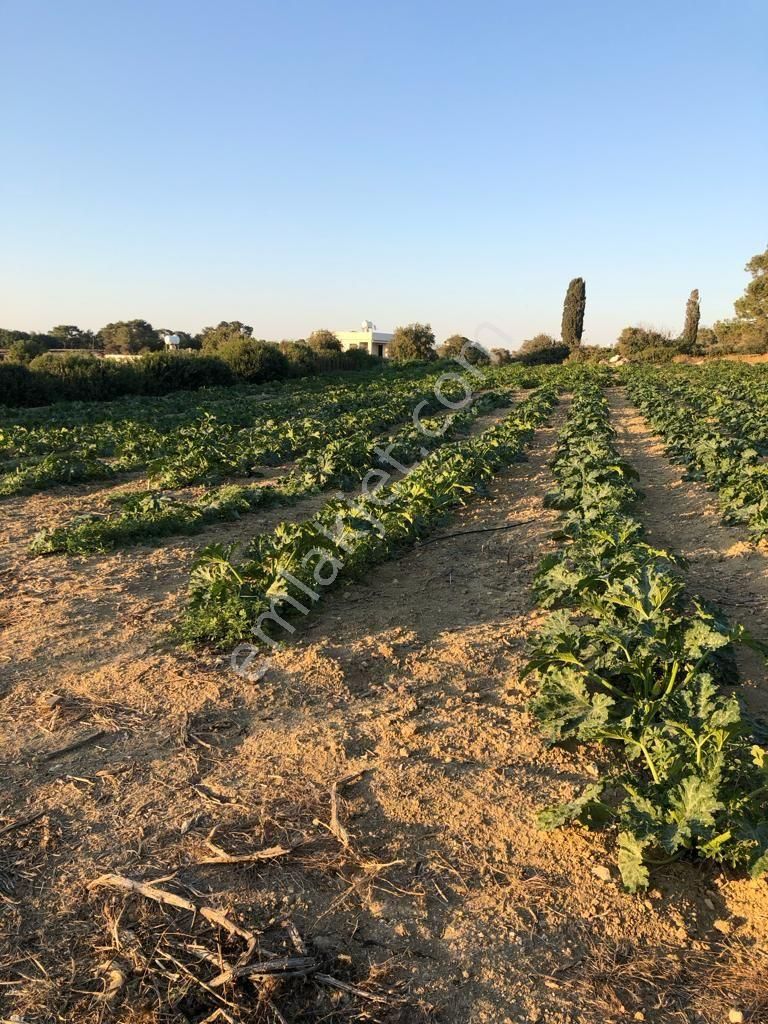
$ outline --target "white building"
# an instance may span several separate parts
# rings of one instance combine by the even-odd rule
[[[345,331],[335,331],[344,351],[359,349],[365,351],[374,356],[385,358],[389,357],[389,345],[393,338],[393,334],[377,330],[373,321],[365,320],[359,330]]]
[[[178,350],[180,345],[180,338],[178,334],[169,334],[167,333],[162,335],[162,337],[165,347],[170,350]]]

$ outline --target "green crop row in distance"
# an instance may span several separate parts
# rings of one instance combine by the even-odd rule
[[[404,477],[352,502],[333,498],[310,520],[281,524],[272,532],[258,536],[242,551],[233,546],[210,546],[200,552],[191,573],[189,599],[179,629],[187,643],[231,644],[245,639],[268,644],[274,631],[277,640],[296,628],[283,618],[303,600],[313,606],[337,579],[354,577],[429,533],[455,508],[483,490],[495,473],[518,458],[536,426],[543,422],[557,401],[555,387],[544,385],[515,407],[508,417],[473,438],[439,446]]]

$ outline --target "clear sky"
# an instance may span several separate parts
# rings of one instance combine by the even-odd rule
[[[700,287],[703,323],[728,315],[747,281],[743,264],[768,243],[768,10],[765,0],[652,0],[641,3],[495,0],[326,0],[0,0],[0,225],[0,326],[41,330],[61,322],[96,328],[111,320],[144,317],[158,327],[193,330],[225,318],[250,322],[257,337],[300,337],[317,327],[345,328],[371,317],[382,330],[413,320],[431,321],[439,339],[454,331],[512,345],[540,330],[558,334],[563,294],[571,276],[587,278],[586,342],[610,343],[625,324],[642,322],[679,331],[688,292]]]

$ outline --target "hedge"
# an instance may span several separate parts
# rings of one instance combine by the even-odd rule
[[[102,359],[86,353],[59,355],[49,352],[34,359],[28,364],[0,360],[0,404],[7,407],[32,407],[63,401],[103,401],[129,395],[160,395],[179,390],[195,390],[203,387],[226,386],[242,382],[259,383],[334,371],[368,370],[382,367],[383,361],[360,351],[352,351],[325,356],[312,353],[306,346],[287,347],[283,350],[271,343],[244,341],[214,357],[193,351],[148,353],[130,361]]]

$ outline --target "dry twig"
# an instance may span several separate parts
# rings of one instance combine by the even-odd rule
[[[195,915],[199,914],[210,922],[219,926],[231,935],[239,937],[246,942],[248,956],[256,949],[257,939],[252,932],[240,927],[228,918],[223,912],[207,906],[198,906],[191,901],[174,893],[158,888],[152,884],[144,883],[117,874],[109,873],[101,876],[89,884],[88,888],[109,887],[136,893],[156,902],[189,911]]]
[[[313,978],[320,983],[377,1003],[385,1004],[394,1001],[392,997],[388,997],[374,994],[328,975],[321,973],[314,973]]]
[[[97,730],[80,738],[61,748],[52,751],[40,753],[38,756],[38,760],[45,762],[75,751],[89,744],[97,741],[108,735],[107,730]]]
[[[40,810],[24,818],[16,820],[1,828],[0,829],[0,836],[1,836],[23,827],[35,821],[46,813],[48,813],[44,810]]]
[[[278,858],[292,852],[299,844],[287,847],[277,846],[266,848],[246,854],[230,854],[214,844],[209,839],[206,844],[215,852],[214,856],[202,858],[195,864],[204,865],[250,863]]]
[[[345,785],[359,778],[367,769],[361,769],[332,782],[330,793],[331,815],[329,826],[331,832],[345,848],[349,848],[350,844],[350,839],[349,834],[345,827],[341,824],[338,814],[338,790]]]

